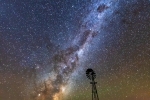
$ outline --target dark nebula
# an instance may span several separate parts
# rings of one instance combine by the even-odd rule
[[[109,7],[104,4],[103,4],[99,5],[99,7],[97,9],[98,12],[100,13],[109,8]]]

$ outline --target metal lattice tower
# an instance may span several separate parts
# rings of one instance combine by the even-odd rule
[[[98,83],[93,80],[96,78],[96,74],[93,70],[89,68],[89,69],[86,70],[86,75],[88,79],[92,80],[93,81],[89,83],[92,84],[92,100],[99,100],[98,93],[97,94],[96,83]]]

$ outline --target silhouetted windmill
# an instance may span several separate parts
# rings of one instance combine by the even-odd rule
[[[92,84],[92,100],[99,100],[98,93],[97,94],[96,83],[98,83],[93,80],[96,78],[96,74],[93,70],[89,68],[89,69],[86,70],[86,74],[87,78],[88,78],[93,81],[89,83]]]

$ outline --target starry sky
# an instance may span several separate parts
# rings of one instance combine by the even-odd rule
[[[92,68],[96,74],[97,89],[100,100],[149,100],[150,96],[150,0],[0,0],[0,100],[91,100],[91,87],[90,80],[87,78],[85,73],[87,68]]]

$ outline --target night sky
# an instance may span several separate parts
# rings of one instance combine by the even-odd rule
[[[0,100],[91,100],[91,88],[90,80],[87,78],[85,73],[87,68],[91,68],[95,71],[96,75],[97,88],[99,97],[100,100],[150,100],[150,0],[0,0]]]

